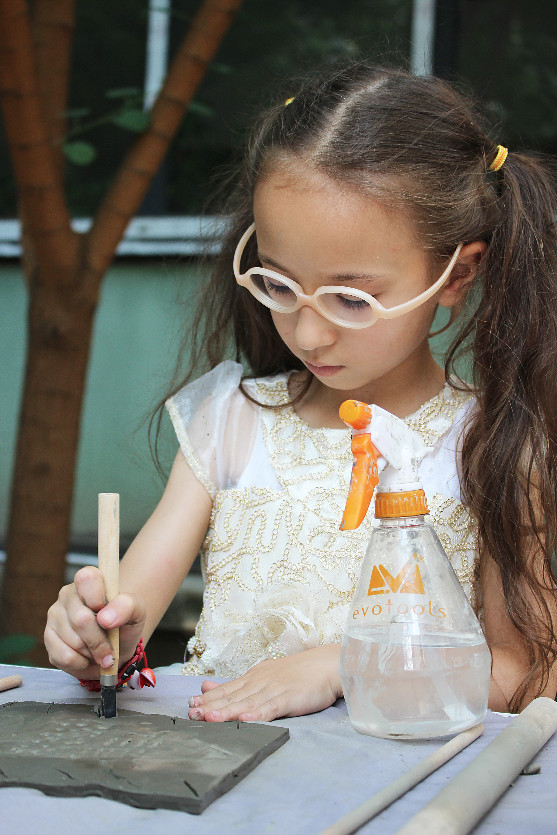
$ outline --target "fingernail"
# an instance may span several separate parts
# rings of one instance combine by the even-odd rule
[[[199,697],[195,697],[191,696],[189,700],[188,704],[190,708],[197,707],[200,705],[200,699]]]
[[[117,619],[117,615],[116,611],[107,606],[102,611],[102,616],[104,624],[108,628],[112,627]]]
[[[199,720],[203,719],[204,715],[202,711],[198,709],[194,709],[189,711],[189,718],[193,720]]]
[[[104,669],[111,667],[114,661],[114,659],[112,655],[108,655],[102,659],[101,663],[101,667]]]

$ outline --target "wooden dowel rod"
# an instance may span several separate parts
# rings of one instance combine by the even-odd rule
[[[113,493],[99,493],[98,498],[98,565],[104,579],[106,592],[107,602],[112,600],[119,594],[119,494]],[[107,630],[108,639],[112,647],[114,660],[110,667],[101,669],[101,675],[118,675],[119,661],[119,628]]]
[[[557,703],[548,697],[539,697],[533,701],[491,742],[420,811],[404,826],[398,831],[397,835],[468,835],[544,745],[557,730]]]
[[[0,692],[4,691],[21,686],[23,682],[21,675],[16,674],[11,676],[5,677],[0,679]]]
[[[479,724],[470,729],[459,734],[409,770],[383,789],[375,794],[367,801],[323,831],[320,835],[346,835],[355,831],[382,811],[427,777],[479,737],[483,732],[483,726]]]

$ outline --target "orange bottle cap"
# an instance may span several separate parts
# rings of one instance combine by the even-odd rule
[[[378,493],[375,502],[375,514],[376,518],[394,518],[407,517],[428,514],[428,509],[425,494],[423,489],[419,489],[405,492]]]

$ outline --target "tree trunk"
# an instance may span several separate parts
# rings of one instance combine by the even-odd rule
[[[153,108],[150,127],[132,147],[87,236],[81,237],[71,231],[57,156],[52,146],[53,130],[48,124],[63,93],[60,81],[52,85],[38,83],[36,71],[41,55],[34,57],[27,3],[22,0],[0,0],[0,97],[25,228],[24,246],[29,247],[30,259],[27,363],[12,489],[2,601],[0,608],[0,629],[6,633],[21,632],[35,636],[39,643],[30,660],[40,665],[48,662],[42,642],[46,613],[64,581],[81,411],[94,316],[102,279],[128,223],[137,210],[199,84],[243,0],[204,0],[189,30]],[[68,55],[67,33],[72,24],[73,0],[55,0],[48,9],[49,0],[37,0],[34,41],[40,42],[41,27],[59,31],[61,47]],[[42,43],[42,59],[49,53]]]
[[[41,639],[44,628],[47,609],[56,598],[59,589],[63,585],[82,400],[96,300],[84,298],[65,289],[47,287],[37,282],[31,295],[28,316],[28,352],[11,500],[7,544],[8,562],[4,580],[4,601],[0,610],[3,632],[29,634]],[[36,664],[46,660],[41,641],[31,657]]]

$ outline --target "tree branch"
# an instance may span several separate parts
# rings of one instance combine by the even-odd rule
[[[59,170],[61,181],[63,177],[64,161],[61,149],[61,143],[67,133],[67,120],[64,114],[67,110],[73,33],[75,26],[75,0],[35,0],[32,21],[32,33],[38,85],[39,97],[49,137]]]
[[[139,208],[154,175],[162,162],[172,140],[176,134],[185,112],[235,16],[244,0],[204,0],[173,62],[161,91],[152,109],[150,126],[132,146],[102,204],[89,234],[88,250],[90,254],[89,263],[93,275],[97,275],[105,272],[130,220]]]
[[[0,0],[0,101],[3,112],[5,129],[19,194],[22,215],[25,219],[27,232],[32,241],[36,260],[61,265],[60,282],[66,273],[64,268],[72,262],[78,241],[71,229],[70,219],[40,103],[27,3],[22,0]],[[53,281],[56,272],[50,270],[49,275]]]

